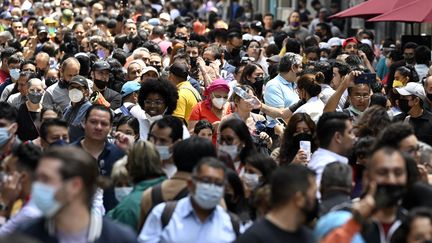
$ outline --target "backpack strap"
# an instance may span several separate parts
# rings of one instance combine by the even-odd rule
[[[185,197],[189,194],[189,191],[187,187],[184,188],[178,193],[177,194],[174,198],[174,200],[179,200]]]
[[[163,211],[161,215],[161,220],[162,230],[167,226],[170,221],[170,220],[175,209],[177,204],[177,201],[167,201]]]
[[[164,202],[162,194],[162,183],[159,183],[153,187],[151,191],[152,201],[152,207],[153,207],[160,203]]]
[[[240,234],[240,222],[241,222],[239,217],[235,214],[232,213],[228,211],[227,212],[230,218],[232,226],[236,236],[237,238]]]
[[[193,88],[191,88],[187,86],[184,86],[180,87],[180,89],[184,89],[188,90],[193,94],[197,101],[198,102],[202,101],[201,97],[195,89],[196,88],[191,87]]]

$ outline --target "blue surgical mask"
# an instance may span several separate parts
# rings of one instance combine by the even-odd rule
[[[0,148],[4,146],[9,140],[11,136],[10,135],[9,131],[9,127],[1,127],[0,130]]]
[[[120,202],[124,200],[130,193],[132,191],[133,187],[115,187],[114,190],[115,196],[118,202]]]
[[[195,191],[192,195],[193,200],[203,209],[212,209],[214,208],[218,205],[224,194],[224,190],[223,186],[218,186],[214,184],[198,182],[196,182],[195,185]]]
[[[10,75],[13,80],[16,81],[19,79],[20,73],[20,69],[10,69],[9,72]]]
[[[64,140],[63,139],[59,139],[53,142],[54,143],[49,144],[50,148],[52,146],[65,146],[69,144]]]
[[[59,211],[62,206],[62,204],[55,199],[55,195],[57,190],[52,186],[44,183],[38,182],[34,182],[32,186],[32,188],[31,199],[40,210],[45,217],[49,218],[53,216]]]
[[[172,153],[169,150],[169,146],[155,145],[156,150],[158,151],[160,156],[161,160],[167,160],[171,158],[172,157]]]

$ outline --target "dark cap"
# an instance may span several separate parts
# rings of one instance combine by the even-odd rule
[[[104,61],[97,61],[93,64],[92,69],[92,71],[96,71],[109,70],[110,68],[110,66],[108,62]]]
[[[188,76],[188,69],[186,65],[184,63],[174,62],[169,68],[169,72],[174,75],[178,77],[184,79],[182,80],[186,80]]]
[[[85,77],[84,77],[80,75],[78,75],[74,76],[70,81],[69,84],[77,84],[88,89],[88,83]]]
[[[37,27],[37,31],[38,35],[40,33],[48,33],[48,29],[45,25],[41,25]]]

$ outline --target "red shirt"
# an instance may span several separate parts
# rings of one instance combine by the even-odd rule
[[[197,121],[201,120],[205,120],[209,121],[212,125],[215,122],[220,121],[220,118],[216,116],[206,104],[206,102],[198,102],[193,108],[189,120]],[[213,131],[212,141],[215,145],[216,143],[217,135],[217,131]]]
[[[3,84],[10,76],[9,74],[2,70],[0,70],[0,84]]]

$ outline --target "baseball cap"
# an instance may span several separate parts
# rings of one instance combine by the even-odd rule
[[[151,26],[156,26],[160,25],[160,20],[157,18],[152,18],[148,20],[148,24],[153,25]]]
[[[122,97],[125,97],[129,95],[134,92],[139,91],[141,87],[141,84],[139,82],[135,81],[129,81],[122,85],[121,93]]]
[[[143,74],[147,73],[151,71],[155,72],[159,78],[159,74],[157,70],[157,69],[151,66],[146,66],[148,67],[144,67],[142,73]]]
[[[48,33],[48,28],[44,25],[40,25],[42,26],[38,26],[37,29],[37,34],[42,33]]]
[[[342,48],[345,48],[346,45],[351,42],[358,44],[358,40],[354,37],[349,37],[351,38],[348,38],[343,41]]]
[[[330,47],[335,46],[341,46],[342,44],[342,40],[340,38],[336,37],[334,37],[330,38],[327,42],[330,46]]]
[[[174,75],[185,80],[187,79],[188,75],[188,69],[186,65],[182,63],[176,62],[169,67],[169,72]]]
[[[319,48],[322,49],[330,49],[331,46],[327,43],[325,42],[320,42],[319,44]]]
[[[3,19],[8,20],[12,18],[12,16],[10,12],[9,11],[5,11],[0,14],[0,19]]]
[[[267,62],[275,63],[279,63],[281,58],[280,57],[279,55],[275,55],[271,56],[271,57],[267,59]]]
[[[104,61],[97,61],[93,64],[92,69],[94,71],[109,70],[110,68],[110,66],[108,62]]]
[[[80,75],[78,75],[74,76],[70,81],[69,84],[77,84],[88,89],[88,83],[86,78]]]
[[[159,15],[159,19],[166,20],[167,21],[171,21],[171,19],[170,14],[166,13],[162,13]]]
[[[400,95],[407,96],[411,95],[416,96],[423,100],[425,100],[426,96],[423,86],[421,84],[414,82],[408,82],[406,86],[398,88],[396,88],[397,91]]]

